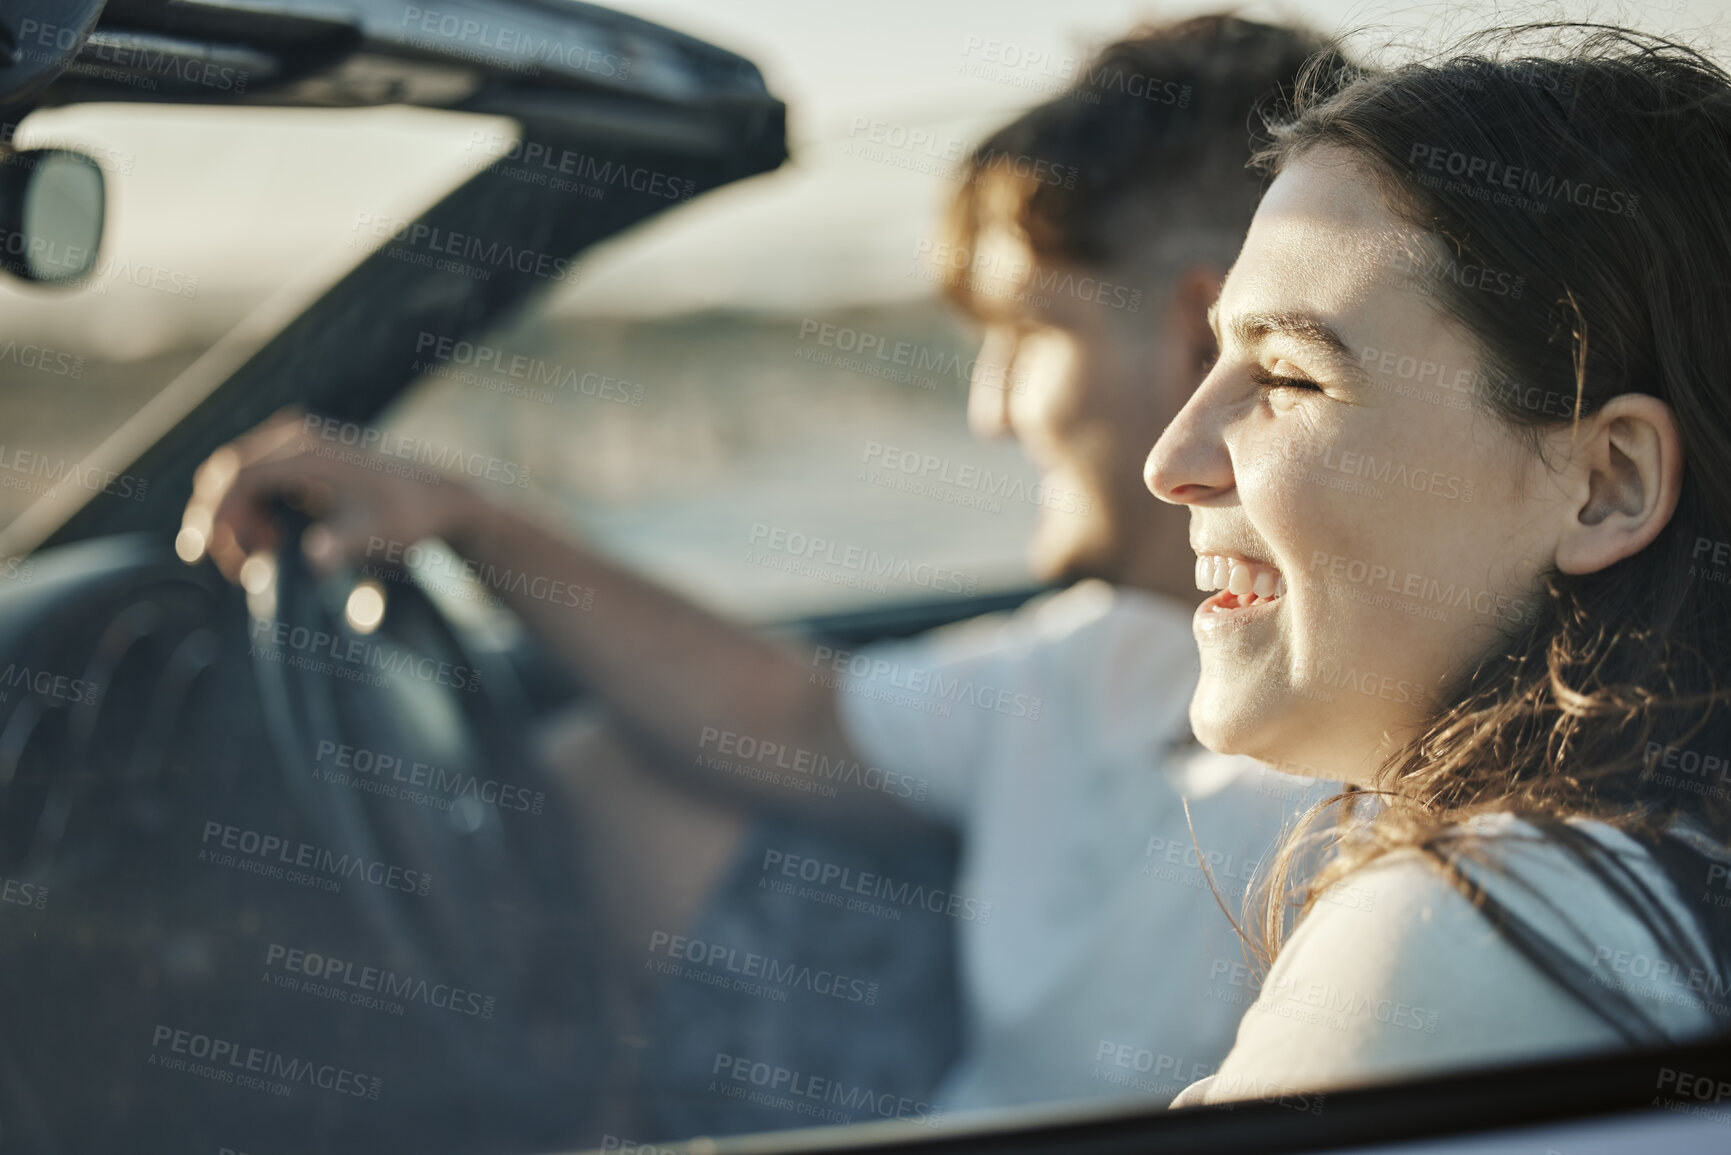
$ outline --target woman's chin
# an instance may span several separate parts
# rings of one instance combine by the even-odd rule
[[[1276,767],[1296,761],[1295,750],[1309,747],[1317,726],[1329,724],[1322,714],[1327,707],[1278,687],[1221,680],[1208,673],[1206,667],[1190,704],[1190,729],[1201,744],[1217,753],[1246,756]]]
[[[1193,699],[1190,714],[1191,731],[1200,743],[1212,751],[1223,754],[1243,754],[1256,756],[1252,751],[1264,748],[1266,740],[1265,721],[1260,725],[1253,710],[1244,710],[1214,700],[1216,695],[1208,691],[1206,679]],[[1230,694],[1233,688],[1227,687],[1224,692]]]

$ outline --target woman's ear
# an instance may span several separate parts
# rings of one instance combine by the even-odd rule
[[[1683,448],[1674,414],[1662,400],[1646,394],[1633,393],[1616,396],[1590,416],[1581,418],[1571,440],[1567,486],[1562,510],[1564,520],[1554,562],[1561,572],[1573,574],[1594,573],[1640,551],[1651,543],[1673,516],[1679,499],[1683,472]]]

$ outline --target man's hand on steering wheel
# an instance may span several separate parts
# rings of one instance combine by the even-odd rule
[[[229,580],[238,582],[242,563],[254,553],[281,548],[272,499],[286,500],[314,519],[300,543],[309,563],[320,573],[329,573],[365,557],[370,539],[384,539],[404,546],[429,536],[445,536],[485,515],[486,502],[463,483],[443,475],[429,482],[426,469],[415,469],[419,477],[407,476],[396,460],[319,436],[320,424],[289,408],[211,455],[198,469],[177,542],[182,557],[195,561],[206,552]]]

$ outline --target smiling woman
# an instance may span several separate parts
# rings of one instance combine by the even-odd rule
[[[1222,355],[1148,458],[1147,485],[1161,499],[1189,506],[1199,588],[1213,591],[1194,618],[1203,666],[1191,723],[1206,745],[1346,780],[1338,826],[1287,846],[1269,879],[1264,938],[1281,939],[1300,851],[1320,840],[1332,854],[1302,896],[1303,920],[1274,963],[1221,1071],[1181,1097],[1187,1103],[1340,1086],[1407,1073],[1720,1033],[1730,1025],[1731,779],[1713,780],[1701,770],[1731,745],[1731,592],[1701,561],[1731,535],[1731,356],[1718,288],[1731,279],[1731,79],[1691,50],[1620,30],[1531,28],[1499,33],[1448,61],[1318,83],[1262,159],[1276,175],[1213,315]]]

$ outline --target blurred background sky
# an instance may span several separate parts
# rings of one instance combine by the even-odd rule
[[[761,66],[773,91],[788,103],[794,160],[781,171],[710,194],[629,235],[629,260],[597,252],[584,279],[552,306],[555,312],[651,317],[719,307],[777,312],[899,300],[929,293],[929,284],[909,275],[918,242],[929,238],[950,182],[874,163],[868,180],[848,148],[863,117],[968,142],[1047,95],[1003,79],[1040,70],[1003,68],[994,80],[964,74],[968,46],[996,40],[1021,52],[1080,58],[1140,20],[1214,9],[1216,4],[1133,0],[724,0],[626,0],[614,6],[740,51]],[[471,134],[512,130],[510,124],[414,110],[223,110],[109,105],[44,111],[27,120],[19,143],[69,141],[103,149],[112,187],[106,254],[117,261],[166,268],[197,282],[200,305],[114,277],[73,310],[58,294],[0,281],[0,327],[124,361],[210,340],[309,265],[358,259],[353,217],[363,211],[408,215],[462,179],[476,159]],[[1731,0],[1632,0],[1531,4],[1412,4],[1306,0],[1243,8],[1248,15],[1297,18],[1324,29],[1369,28],[1373,44],[1404,37],[1434,43],[1475,24],[1560,16],[1616,21],[1718,47],[1731,16]]]

